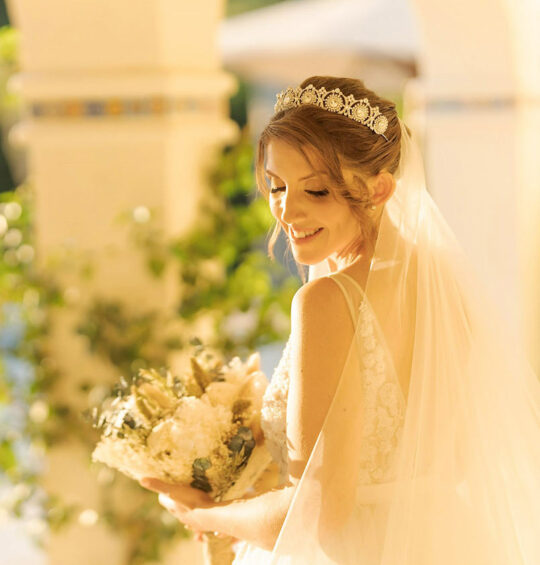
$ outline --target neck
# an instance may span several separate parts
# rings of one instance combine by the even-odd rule
[[[328,265],[331,273],[342,270],[354,264],[362,262],[366,260],[367,255],[362,253],[354,257],[338,257],[334,254],[327,258]]]
[[[353,254],[341,255],[335,252],[327,257],[328,267],[332,273],[346,268],[354,264],[372,260],[372,252],[365,248],[363,243],[357,254]],[[377,234],[380,224],[381,218],[380,216],[376,218],[375,222],[377,229]]]

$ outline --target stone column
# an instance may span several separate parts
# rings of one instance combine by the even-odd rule
[[[540,104],[539,43],[532,22],[538,21],[538,4],[532,0],[510,1],[477,0],[466,3],[449,3],[442,0],[413,0],[422,38],[419,81],[408,93],[416,93],[406,101],[425,128],[423,133],[428,184],[438,205],[484,280],[494,300],[503,308],[505,317],[523,339],[535,369],[540,372],[540,298],[537,290],[540,286],[540,202],[539,165],[537,153],[540,134],[539,122]]]
[[[10,85],[22,94],[28,109],[27,119],[12,131],[11,139],[28,147],[30,179],[36,194],[37,259],[40,263],[51,254],[66,253],[66,249],[90,255],[97,266],[95,278],[84,285],[70,274],[64,277],[71,297],[82,306],[93,295],[119,299],[134,309],[171,308],[178,293],[174,272],[159,280],[149,277],[139,255],[127,239],[127,228],[116,221],[117,215],[137,209],[140,215],[152,211],[166,235],[178,235],[192,224],[207,170],[217,149],[235,138],[236,128],[228,118],[227,100],[235,87],[234,79],[222,70],[216,40],[218,24],[223,15],[223,0],[201,0],[189,3],[170,0],[66,2],[62,0],[10,0],[8,4],[11,19],[22,34],[22,71]],[[76,315],[62,313],[55,316],[50,343],[54,358],[65,376],[54,393],[76,410],[84,408],[87,400],[79,391],[80,379],[97,383],[111,378],[111,368],[89,354],[84,340],[73,333]],[[47,548],[50,565],[126,564],[127,547],[89,511],[83,519],[51,538]],[[90,510],[96,508],[98,492],[94,474],[89,474],[87,452],[74,442],[54,449],[47,455],[48,470],[43,481],[48,489]],[[184,542],[170,562],[198,563],[202,554],[201,547]]]

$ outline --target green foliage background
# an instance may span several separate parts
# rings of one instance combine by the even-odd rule
[[[179,294],[176,308],[168,314],[168,322],[181,321],[176,332],[165,336],[161,330],[164,320],[157,310],[133,312],[127,304],[95,296],[83,311],[76,310],[79,319],[72,331],[85,337],[90,352],[108,363],[117,377],[135,372],[140,367],[166,367],[169,354],[187,349],[201,316],[212,316],[214,334],[209,344],[229,356],[244,356],[266,344],[284,340],[288,332],[290,302],[300,283],[298,277],[267,257],[266,244],[273,220],[265,200],[256,195],[253,171],[253,149],[245,130],[237,143],[224,149],[209,176],[208,188],[201,201],[198,220],[187,234],[168,241],[150,212],[143,223],[131,209],[122,215],[133,244],[132,253],[138,253],[156,281],[170,268],[177,274]],[[63,378],[80,382],[80,397],[88,407],[110,392],[115,382],[97,386],[80,375],[62,374],[48,344],[48,332],[54,312],[74,308],[68,290],[62,286],[62,266],[55,262],[50,270],[36,265],[33,216],[36,203],[31,183],[0,194],[0,470],[13,492],[2,504],[11,515],[23,517],[30,506],[41,508],[40,522],[55,530],[73,522],[82,510],[45,491],[39,483],[47,450],[68,441],[82,442],[90,456],[97,438],[77,405],[58,401],[54,391]],[[191,535],[157,503],[155,496],[108,468],[91,465],[101,490],[98,519],[126,540],[128,551],[126,565],[138,565],[159,559],[167,542]],[[6,29],[5,42],[0,41],[0,57],[5,68],[16,69],[16,35]],[[96,267],[84,257],[70,257],[70,264],[78,264],[81,280],[91,280]],[[117,488],[132,489],[134,504],[123,510],[115,503]],[[43,529],[33,529],[37,541],[42,540]]]
[[[158,279],[171,265],[177,272],[182,296],[170,317],[181,319],[183,330],[164,339],[160,330],[162,320],[156,311],[132,312],[126,304],[95,297],[81,314],[74,331],[86,337],[90,351],[115,367],[118,376],[132,373],[140,367],[166,367],[168,354],[187,348],[201,313],[213,315],[215,337],[209,344],[229,356],[244,355],[272,342],[283,340],[286,336],[290,301],[300,282],[279,264],[270,262],[265,253],[266,237],[272,221],[266,202],[254,195],[251,147],[244,137],[237,144],[224,150],[209,183],[209,191],[201,206],[200,219],[189,233],[172,241],[165,241],[153,221],[141,225],[132,220],[125,227],[131,230],[135,253],[140,253],[150,272]],[[39,486],[40,466],[28,466],[20,448],[23,444],[42,455],[52,446],[75,439],[84,443],[88,450],[88,461],[97,438],[79,411],[72,406],[55,400],[54,389],[60,379],[74,379],[81,383],[80,392],[90,409],[90,398],[96,398],[96,383],[82,380],[80,375],[59,374],[54,357],[47,349],[47,333],[51,311],[72,308],[66,291],[52,272],[36,269],[33,258],[34,235],[32,225],[34,198],[31,186],[23,185],[15,191],[0,194],[0,217],[6,218],[7,228],[0,237],[0,296],[3,307],[0,311],[0,325],[5,330],[11,326],[16,312],[24,329],[18,339],[0,346],[0,413],[17,405],[24,422],[18,430],[3,427],[0,431],[0,467],[20,494],[7,510],[16,515],[23,516],[25,505],[39,503],[50,527],[59,528],[76,518],[82,509],[65,505],[61,499],[48,496]],[[153,494],[143,492],[137,484],[127,487],[137,489],[141,503],[126,514],[112,504],[114,485],[127,483],[124,478],[96,469],[103,490],[98,518],[129,540],[131,565],[158,559],[165,542],[187,533],[176,523],[168,521]],[[33,379],[23,386],[10,376],[3,363],[8,358],[26,362],[33,368]],[[239,333],[234,331],[234,317],[250,316],[250,326]],[[92,277],[93,267],[82,261],[84,277]],[[113,384],[106,390],[101,390],[102,395],[109,394]]]

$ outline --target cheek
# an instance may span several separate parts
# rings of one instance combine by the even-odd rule
[[[346,206],[335,205],[333,206],[329,206],[326,212],[328,218],[334,229],[340,232],[350,232],[356,230],[357,219]]]

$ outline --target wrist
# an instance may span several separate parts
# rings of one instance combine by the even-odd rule
[[[191,510],[191,519],[200,525],[200,529],[203,531],[220,533],[234,537],[238,537],[238,532],[235,527],[235,519],[241,511],[241,507],[247,500],[240,498],[227,501],[215,502],[212,506],[204,507],[196,507]]]
[[[208,507],[196,507],[191,510],[189,514],[190,523],[195,524],[200,531],[207,532],[228,533],[230,532],[225,531],[227,521],[222,519],[222,513],[221,508],[229,503],[220,502]]]

